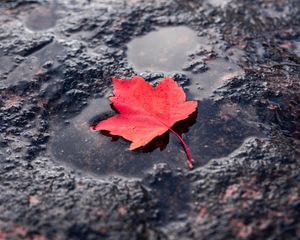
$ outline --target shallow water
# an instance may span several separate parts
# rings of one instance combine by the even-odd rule
[[[110,108],[109,101],[105,99],[101,98],[92,100],[88,106],[77,116],[69,120],[68,124],[61,122],[55,122],[51,141],[50,153],[57,159],[84,171],[91,172],[99,175],[116,174],[127,176],[141,177],[156,164],[161,163],[167,163],[172,170],[178,168],[186,169],[186,155],[178,139],[172,133],[168,142],[168,134],[161,138],[167,141],[160,141],[148,145],[149,152],[145,152],[141,149],[134,151],[128,151],[129,142],[121,138],[113,142],[111,137],[89,129],[90,126],[115,114]],[[224,157],[240,146],[245,138],[255,135],[260,135],[251,111],[247,110],[244,114],[240,107],[236,105],[219,106],[211,101],[199,101],[199,108],[197,114],[185,121],[175,127],[177,132],[188,131],[182,135],[190,148],[196,167],[206,164],[212,158]],[[160,151],[157,147],[154,151],[149,151],[156,146],[165,147],[164,151]]]
[[[157,31],[152,32],[145,36],[135,39],[128,44],[128,61],[133,67],[135,71],[139,74],[147,71],[152,72],[159,72],[164,74],[165,76],[174,73],[182,73],[191,79],[190,84],[187,88],[188,90],[188,96],[194,99],[199,100],[210,97],[216,89],[220,87],[228,80],[235,77],[243,75],[243,70],[237,65],[227,60],[220,58],[206,59],[205,53],[200,52],[210,52],[213,48],[210,44],[210,37],[198,37],[195,31],[187,27],[182,26],[180,27],[172,27],[162,28]]]
[[[133,65],[134,69],[138,72],[150,71],[154,72],[156,71],[173,72],[180,71],[187,60],[187,54],[203,45],[206,46],[207,43],[201,43],[198,38],[196,33],[189,28],[182,26],[179,27],[172,27],[162,28],[157,31],[152,32],[142,37],[137,38],[131,41],[128,45],[128,50],[127,54],[129,63]]]
[[[212,5],[212,6],[219,7],[223,7],[228,4],[231,0],[206,0],[205,2]]]
[[[35,31],[40,31],[49,29],[55,26],[58,18],[56,11],[58,7],[56,1],[51,1],[53,2],[49,5],[38,5],[33,8],[29,10],[25,17],[25,26],[29,29]]]
[[[55,133],[51,145],[51,151],[55,158],[76,166],[83,170],[100,174],[114,174],[141,176],[144,170],[151,168],[156,163],[165,162],[175,167],[177,166],[184,167],[185,163],[185,154],[178,151],[179,145],[173,136],[171,142],[166,149],[166,151],[161,152],[157,149],[151,153],[143,153],[142,155],[140,150],[136,151],[128,151],[129,143],[121,138],[117,142],[112,142],[110,137],[103,135],[96,131],[92,131],[89,126],[94,124],[98,121],[103,120],[115,113],[110,109],[110,104],[108,100],[100,98],[91,101],[87,108],[82,111],[78,116],[70,120],[68,125],[60,125],[55,129]],[[168,153],[172,151],[178,156],[171,159],[167,157]]]
[[[188,98],[198,100],[198,111],[190,116],[187,120],[182,121],[172,127],[177,133],[181,134],[189,146],[195,162],[195,167],[201,166],[207,163],[210,159],[223,157],[229,154],[240,146],[247,137],[262,135],[256,123],[256,112],[252,109],[244,109],[239,105],[228,103],[220,105],[208,99],[212,92],[230,79],[243,73],[240,67],[222,58],[204,59],[197,59],[202,56],[193,53],[198,51],[209,51],[211,47],[204,37],[199,38],[195,32],[186,27],[165,28],[134,40],[128,44],[128,60],[137,72],[151,71],[159,71],[165,74],[176,73],[183,73],[192,80],[185,88]],[[172,169],[186,169],[186,154],[178,139],[172,134],[167,133],[156,139],[144,148],[133,151],[128,150],[129,142],[121,138],[107,136],[88,128],[90,126],[115,114],[111,109],[109,100],[105,98],[92,99],[80,114],[70,119],[68,124],[54,120],[50,152],[57,160],[62,161],[79,169],[99,175],[107,175],[116,174],[125,176],[142,177],[158,163],[165,163]],[[199,72],[193,70],[201,64],[205,64],[205,70]],[[186,65],[192,66],[182,71]]]
[[[223,85],[227,81],[235,77],[243,75],[243,72],[240,67],[225,60],[221,59],[214,59],[216,60],[211,60],[207,62],[208,70],[200,74],[186,74],[192,78],[191,84],[187,87],[188,91],[188,96],[193,99],[198,100],[209,98],[214,91]]]

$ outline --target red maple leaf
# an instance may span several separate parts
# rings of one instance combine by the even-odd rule
[[[152,86],[141,77],[136,76],[129,80],[124,80],[112,78],[114,86],[114,95],[110,99],[114,106],[119,112],[119,114],[108,119],[102,121],[92,128],[95,130],[108,130],[110,134],[120,136],[132,142],[130,146],[130,150],[134,150],[147,144],[156,137],[164,134],[165,132],[170,131],[176,135],[183,145],[188,157],[188,165],[192,169],[192,158],[188,147],[184,140],[171,128],[175,123],[185,119],[195,111],[197,107],[197,101],[186,101],[186,97],[182,88],[172,79],[168,77],[161,81],[156,88]]]

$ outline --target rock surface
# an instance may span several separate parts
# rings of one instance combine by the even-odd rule
[[[123,239],[216,239],[300,239],[300,233],[300,58],[297,51],[300,40],[300,7],[299,0],[214,1],[146,0],[77,1],[5,0],[0,3],[0,191],[0,239]],[[209,61],[216,58],[226,59],[244,71],[243,75],[224,75],[224,83],[211,94],[209,99],[200,100],[196,126],[187,133],[194,155],[196,168],[190,172],[185,166],[174,167],[159,159],[140,176],[122,176],[113,172],[100,173],[81,159],[83,167],[62,162],[50,153],[50,144],[59,132],[52,132],[57,123],[66,124],[83,110],[91,99],[107,96],[111,90],[111,76],[129,77],[137,73],[127,60],[127,43],[158,28],[184,25],[192,29],[201,37],[207,38],[212,49],[199,49],[189,54],[190,67],[201,66],[196,72],[208,71]],[[184,162],[183,154],[177,156],[180,146],[171,142],[172,152],[161,156]],[[188,88],[190,80],[180,72],[173,76],[179,83]],[[164,75],[160,73],[144,73],[147,80],[155,82]],[[108,164],[109,169],[114,169],[118,163]],[[137,165],[133,172],[141,171]],[[213,135],[210,129],[218,130]]]

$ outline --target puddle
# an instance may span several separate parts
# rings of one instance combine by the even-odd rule
[[[60,59],[64,57],[66,53],[63,47],[58,42],[53,42],[36,52],[29,56],[14,69],[7,77],[6,81],[9,85],[13,85],[18,83],[22,81],[32,81],[36,76],[42,67],[46,69],[53,69],[59,66]]]
[[[174,168],[178,166],[185,167],[185,152],[180,153],[180,145],[173,135],[170,141],[172,143],[168,145],[165,151],[161,151],[157,149],[152,152],[144,153],[140,150],[136,151],[128,151],[129,145],[128,141],[121,139],[112,143],[111,138],[100,133],[89,129],[90,124],[97,123],[92,119],[96,119],[99,121],[115,114],[110,107],[110,102],[105,99],[95,99],[76,117],[70,120],[69,124],[65,126],[61,124],[55,129],[51,144],[51,152],[57,160],[63,161],[75,166],[80,169],[102,175],[105,174],[119,174],[127,176],[142,176],[144,171],[149,169],[156,163],[167,163]],[[171,152],[172,157],[169,156]]]
[[[173,72],[180,71],[187,60],[187,54],[193,50],[195,50],[203,45],[206,46],[206,42],[201,44],[200,38],[198,38],[196,32],[184,26],[174,27],[161,28],[160,30],[149,33],[145,36],[134,39],[128,45],[128,50],[127,54],[129,63],[133,65],[135,70],[138,72],[152,71],[152,72],[156,71]]]
[[[56,1],[53,1],[51,5],[39,5],[29,10],[25,17],[25,26],[29,29],[35,31],[40,31],[49,29],[55,26],[58,18],[56,11],[58,6]]]
[[[219,7],[223,7],[227,5],[231,0],[208,0],[204,1],[208,4],[211,4],[212,6]]]
[[[201,100],[212,95],[213,91],[222,86],[225,81],[237,76],[243,75],[243,70],[237,65],[223,58],[219,58],[207,60],[205,53],[211,51],[213,48],[208,37],[198,37],[196,32],[187,27],[182,26],[178,27],[172,27],[162,28],[157,31],[149,33],[145,36],[132,40],[128,45],[128,51],[127,55],[129,63],[133,66],[134,70],[139,74],[146,72],[162,72],[165,76],[177,73],[185,74],[191,80],[190,85],[186,88],[189,90],[188,97],[198,100]]]
[[[296,42],[295,43],[295,47],[294,52],[299,58],[300,56],[300,41]]]
[[[79,114],[75,117],[70,119],[68,125],[62,122],[56,121],[52,124],[54,126],[52,137],[50,143],[50,153],[57,161],[64,162],[78,169],[98,175],[108,175],[115,174],[124,176],[143,177],[149,170],[153,168],[154,164],[165,163],[172,169],[187,169],[186,162],[186,155],[178,139],[172,134],[166,134],[153,144],[146,147],[150,152],[145,152],[141,149],[134,151],[128,150],[130,143],[122,138],[112,142],[112,138],[89,129],[89,125],[93,124],[115,114],[110,108],[109,101],[102,98],[92,100],[86,108]],[[196,167],[206,164],[212,158],[224,157],[239,147],[245,138],[259,134],[255,124],[255,119],[251,120],[255,114],[251,112],[247,115],[237,105],[219,106],[210,101],[206,100],[199,102],[199,108],[198,113],[174,127],[179,132],[188,131],[187,134],[183,133],[183,137],[190,147],[195,163]],[[162,143],[167,144],[162,152],[157,148],[151,151],[156,145],[162,147]]]
[[[191,99],[199,100],[209,98],[214,91],[221,86],[228,80],[243,74],[243,72],[240,67],[225,60],[221,59],[216,59],[207,62],[208,70],[203,73],[199,74],[186,74],[192,78],[191,84],[186,88],[188,89],[187,96]]]
[[[191,83],[185,88],[189,99],[199,99],[198,112],[174,126],[175,131],[181,134],[189,145],[197,167],[205,164],[212,158],[224,157],[239,147],[246,137],[261,135],[256,125],[255,111],[241,108],[240,106],[232,104],[221,106],[207,99],[212,93],[216,89],[229,79],[242,73],[241,69],[236,65],[224,59],[219,58],[202,60],[198,59],[201,54],[191,54],[195,49],[208,52],[210,48],[206,38],[198,37],[196,33],[187,27],[171,27],[162,29],[132,41],[128,46],[128,59],[138,72],[153,71],[160,71],[166,74],[182,73],[191,78]],[[141,149],[134,151],[128,150],[129,142],[121,138],[117,139],[106,136],[98,132],[92,131],[88,128],[97,122],[115,114],[110,108],[110,103],[107,99],[99,98],[91,101],[82,112],[75,117],[70,119],[67,125],[62,122],[54,121],[50,152],[56,160],[66,163],[79,169],[99,175],[105,175],[116,174],[126,176],[143,177],[155,164],[165,163],[172,169],[186,169],[186,155],[178,139],[172,134],[165,134],[146,147],[146,152]]]

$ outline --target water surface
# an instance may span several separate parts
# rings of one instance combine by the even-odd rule
[[[206,0],[205,2],[212,5],[212,6],[219,7],[223,7],[227,5],[231,0]]]
[[[188,96],[194,99],[199,100],[210,97],[215,90],[223,85],[228,80],[238,76],[242,76],[244,72],[238,65],[222,58],[208,58],[209,54],[213,49],[209,36],[204,36],[198,37],[195,31],[185,26],[179,27],[170,27],[162,28],[157,31],[152,32],[142,37],[135,39],[128,44],[128,60],[138,74],[145,72],[158,72],[162,73],[166,76],[175,73],[182,73],[191,79],[190,84],[187,88],[188,90]]]
[[[99,175],[109,175],[114,174],[126,176],[142,177],[158,163],[165,163],[172,169],[187,169],[186,161],[187,157],[178,139],[172,134],[166,134],[150,144],[146,148],[146,153],[142,148],[135,151],[129,151],[129,142],[121,138],[113,138],[89,129],[90,126],[115,114],[110,108],[109,101],[103,98],[92,100],[88,106],[79,114],[66,122],[59,120],[55,120],[52,131],[52,139],[50,145],[50,153],[57,161],[64,162],[81,170]],[[259,131],[255,122],[255,114],[250,110],[244,111],[240,106],[233,104],[222,106],[216,104],[212,100],[199,101],[199,111],[187,120],[175,125],[174,129],[179,133],[186,132],[181,135],[189,145],[196,167],[206,164],[210,159],[214,158],[223,157],[229,154],[241,145],[245,138],[255,135],[260,135]],[[163,147],[163,151],[159,150]]]
[[[180,71],[187,60],[187,54],[193,50],[195,50],[201,46],[201,43],[198,38],[196,32],[184,26],[172,27],[162,28],[157,31],[152,32],[142,37],[137,38],[131,41],[128,45],[128,53],[127,51],[128,60],[134,67],[137,72],[152,71],[162,71],[167,72]]]
[[[208,99],[215,90],[227,81],[243,73],[240,67],[222,58],[214,57],[207,57],[212,48],[206,37],[198,37],[196,33],[188,27],[177,27],[163,28],[142,37],[135,39],[128,44],[128,60],[137,73],[150,72],[160,72],[164,75],[175,73],[184,74],[192,80],[186,85],[185,90],[189,99],[198,99],[198,110],[187,119],[176,124],[172,128],[182,136],[189,146],[195,162],[195,167],[202,166],[212,159],[226,156],[239,147],[247,137],[261,135],[256,120],[256,114],[254,110],[231,103],[221,104]],[[178,139],[172,134],[167,133],[153,141],[144,148],[133,151],[128,150],[130,143],[122,138],[108,136],[91,130],[88,127],[117,113],[110,108],[110,102],[105,98],[98,98],[90,101],[88,105],[81,112],[69,119],[67,124],[59,119],[55,120],[53,124],[50,154],[59,161],[64,162],[81,170],[100,175],[118,175],[138,177],[142,177],[158,163],[166,163],[170,169],[187,169],[186,162],[186,154]]]
[[[25,26],[29,29],[35,31],[40,31],[49,29],[54,27],[58,18],[58,16],[56,12],[58,8],[57,2],[54,0],[51,4],[47,5],[37,5],[30,9],[28,11],[25,15]]]

